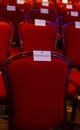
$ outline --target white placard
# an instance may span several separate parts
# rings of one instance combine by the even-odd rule
[[[72,5],[68,4],[66,6],[67,9],[72,9],[74,7]]]
[[[46,20],[36,19],[35,18],[35,22],[34,20],[36,26],[46,26]]]
[[[75,22],[75,28],[79,28],[80,30],[80,22]]]
[[[48,0],[42,0],[43,3],[43,1],[48,2]]]
[[[17,0],[17,4],[24,4],[25,1],[23,0]]]
[[[16,11],[16,6],[8,5],[7,6],[7,11]]]
[[[71,16],[79,17],[78,16],[79,13],[76,11],[72,11],[70,12]]]
[[[44,8],[41,8],[40,11],[40,13],[47,14],[49,13],[49,10]]]
[[[49,2],[47,1],[42,1],[42,6],[49,6]]]
[[[33,57],[34,61],[51,61],[51,52],[49,51],[33,51]]]
[[[68,0],[62,0],[62,3],[68,3]]]

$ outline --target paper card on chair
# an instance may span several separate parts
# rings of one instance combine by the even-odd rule
[[[34,61],[51,61],[51,52],[49,51],[33,51],[33,57]]]
[[[44,8],[41,8],[40,11],[40,13],[47,14],[49,13],[49,10]]]
[[[16,6],[8,5],[7,6],[7,11],[16,11]]]
[[[46,20],[36,19],[35,18],[35,22],[34,20],[36,26],[46,26]]]
[[[42,6],[49,6],[49,2],[47,1],[42,1]]]
[[[80,22],[75,22],[75,28],[79,28],[80,30]]]
[[[62,3],[68,3],[68,0],[62,0]]]
[[[70,4],[67,4],[66,7],[68,9],[72,9],[74,7]]]
[[[24,4],[24,0],[17,0],[17,4]]]
[[[44,1],[48,2],[48,0],[41,0]]]
[[[72,11],[70,12],[71,16],[79,17],[77,16],[79,15],[77,11]]]

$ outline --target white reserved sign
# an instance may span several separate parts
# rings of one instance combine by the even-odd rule
[[[24,0],[17,0],[17,4],[24,4]]]
[[[42,1],[42,6],[49,6],[49,2],[47,1]]]
[[[40,13],[48,14],[49,12],[49,10],[44,8],[41,8],[40,11]]]
[[[16,11],[16,6],[7,5],[7,10],[10,11]]]
[[[71,12],[71,16],[79,17],[78,16],[78,12],[76,11],[71,11],[70,14]]]
[[[68,3],[68,0],[62,0],[62,3]]]
[[[48,0],[42,0],[42,2],[48,2]]]
[[[74,7],[71,5],[67,4],[66,7],[68,9],[72,9]]]
[[[80,22],[75,22],[75,28],[80,28]]]
[[[34,20],[36,26],[46,26],[46,20],[36,19],[35,18],[35,22]]]
[[[33,51],[33,57],[34,61],[51,61],[51,52],[49,51]]]

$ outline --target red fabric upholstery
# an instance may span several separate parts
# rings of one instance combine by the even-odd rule
[[[22,53],[24,54],[11,58],[13,59],[8,60],[4,67],[4,74],[6,79],[5,80],[7,86],[7,92],[9,99],[8,99],[10,107],[9,112],[9,114],[12,113],[9,117],[11,116],[11,120],[9,120],[15,122],[11,124],[13,124],[12,129],[14,128],[18,130],[23,130],[23,129],[27,130],[28,129],[43,130],[53,128],[60,124],[64,119],[64,111],[66,111],[65,103],[65,99],[67,87],[66,85],[68,77],[69,68],[68,59],[64,60],[64,59],[63,55],[61,59],[61,56],[59,54],[53,53],[52,59],[51,62],[41,62],[33,61],[33,57],[27,53]]]
[[[5,89],[4,82],[1,72],[0,73],[0,103],[2,103],[6,102],[6,90]]]
[[[0,7],[8,4],[9,0],[1,0],[0,3]]]
[[[57,37],[57,31],[56,27],[50,25],[42,26],[35,26],[34,24],[30,24],[25,23],[21,24],[19,28],[21,41],[21,46],[23,51],[27,50],[26,51],[41,50],[55,50],[55,48]]]
[[[80,29],[75,28],[75,27],[74,23],[70,24],[67,24],[67,26],[65,25],[63,29],[63,37],[64,41],[65,51],[64,52],[66,56],[70,59],[73,67],[79,67],[80,65],[80,59],[79,61],[80,57],[80,39],[79,41],[80,37]]]
[[[12,33],[13,29],[12,29],[11,25],[5,22],[0,22],[0,66],[2,66],[6,59],[9,57],[10,53],[10,49],[11,43]]]
[[[78,9],[76,10],[80,11],[80,0],[79,3],[74,3],[74,6]]]
[[[20,47],[11,47],[11,51],[10,56],[13,56],[20,53],[21,52]]]
[[[42,19],[46,20],[51,21],[54,23],[59,22],[58,20],[58,16],[56,12],[56,8],[55,8],[54,4],[49,3],[49,6],[43,6],[41,2],[43,1],[36,3],[35,3],[33,8],[30,13],[30,18],[33,19]],[[41,10],[42,9],[47,9],[48,11],[48,13],[41,13],[40,9]]]
[[[11,1],[10,0],[9,5],[12,5],[24,10],[26,10],[24,11],[28,14],[30,12],[31,8],[31,4],[27,2],[28,3],[20,4],[16,3],[18,2]]]
[[[11,41],[13,29],[11,25],[8,23],[4,22],[0,22],[0,67],[2,67],[7,58],[10,56],[10,51]],[[4,84],[1,73],[0,75],[0,103],[2,103],[6,101],[6,94]]]
[[[80,14],[78,10],[76,9],[72,10],[73,11],[69,10],[71,11],[66,10],[66,11],[62,16],[62,24],[67,24],[65,23],[71,22],[80,21]],[[71,16],[71,12],[78,12],[79,15],[77,16]]]
[[[80,71],[74,70],[71,72],[70,79],[72,81],[73,85],[77,87],[77,92],[80,96]]]
[[[75,98],[77,94],[77,90],[74,84],[70,82],[69,81],[68,90],[68,96],[67,94],[68,99],[73,99],[74,96]]]
[[[62,25],[67,23],[70,22],[79,21],[80,19],[80,14],[78,9],[71,3],[67,3],[67,4],[60,2],[58,2],[57,5],[57,9],[60,17],[61,25],[62,27]],[[78,12],[78,16],[72,16],[71,13],[74,12]],[[72,5],[72,8],[66,8],[67,5]]]
[[[34,4],[41,4],[42,2],[42,0],[38,0],[34,1]],[[50,0],[48,0],[49,5],[54,4],[54,1]],[[31,0],[27,0],[29,1]]]
[[[8,8],[6,6],[2,6],[4,7],[0,8],[0,17],[3,17],[4,18],[13,24],[14,28],[14,32],[13,39],[14,42],[19,42],[19,38],[18,27],[19,23],[23,21],[25,18],[26,20],[26,14],[24,10],[19,8],[15,6],[16,10],[15,8],[15,11],[10,10],[12,11],[6,9]],[[25,17],[24,18],[24,16],[25,16]]]
[[[31,16],[30,15],[31,19],[42,19],[53,22],[54,23],[60,24],[57,22],[59,22],[57,14],[52,10],[48,10],[49,13],[48,14],[44,13],[42,13],[41,14],[40,9],[33,9],[30,14]],[[42,9],[43,9],[43,8],[42,7]]]
[[[34,9],[46,8],[51,10],[55,11],[56,9],[54,5],[49,3],[49,6],[43,6],[42,3],[38,3],[34,4]]]

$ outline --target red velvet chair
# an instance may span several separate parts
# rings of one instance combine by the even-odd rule
[[[69,23],[67,22],[71,22],[80,21],[80,11],[79,13],[78,9],[74,8],[70,10],[66,9],[66,11],[60,16],[61,24],[63,25]]]
[[[6,5],[8,6],[4,6],[0,8],[0,17],[2,17],[12,23],[14,27],[14,33],[13,38],[13,42],[17,43],[18,47],[20,45],[19,42],[19,38],[18,27],[19,23],[23,21],[24,20],[26,20],[27,16],[26,17],[26,12],[22,9],[13,5]]]
[[[54,2],[53,4],[53,0],[52,2],[47,1],[49,2],[49,6],[46,6],[42,4],[42,0],[41,2],[37,2],[34,4],[34,8],[32,9],[38,9],[43,8],[47,9],[46,8],[51,10],[56,11],[56,8]]]
[[[55,47],[57,43],[58,34],[58,30],[57,26],[53,25],[54,24],[50,25],[52,24],[47,24],[47,21],[44,22],[46,22],[45,25],[46,26],[40,26],[40,25],[38,26],[32,23],[28,23],[24,22],[20,24],[19,28],[20,38],[21,47],[22,51],[26,51],[41,50],[50,50],[54,51],[53,50],[55,51],[56,49]]]
[[[10,52],[12,40],[13,38],[13,29],[14,31],[12,24],[2,21],[0,21],[0,67],[2,67],[6,59],[10,56]]]
[[[80,77],[80,72],[78,71],[80,66],[80,59],[79,61],[80,57],[80,28],[75,28],[77,25],[76,26],[75,22],[70,22],[72,23],[69,23],[63,26],[63,37],[64,43],[63,41],[64,45],[64,55],[65,55],[70,59],[72,66],[72,70],[70,76],[70,84],[72,84],[77,90],[77,94],[80,94],[80,79],[79,75]]]
[[[63,28],[63,38],[64,50],[64,54],[71,60],[72,66],[72,67],[77,68],[75,67],[79,67],[80,63],[79,59],[80,57],[80,52],[79,54],[80,47],[80,43],[79,39],[80,35],[80,28],[76,28],[76,24],[77,26],[76,22],[71,22],[69,23],[64,25]]]
[[[30,17],[29,15],[30,19],[43,19],[49,21],[50,21],[59,25],[59,21],[58,16],[56,9],[54,5],[49,3],[49,6],[43,6],[42,3],[37,3],[33,5],[35,6],[34,7],[30,12]]]
[[[71,23],[71,25],[66,27],[66,29],[64,26],[65,30],[64,28],[65,34],[64,32],[65,40],[65,53],[66,51],[65,55],[70,58],[70,59],[72,63],[72,66],[76,69],[73,69],[72,73],[71,71],[70,79],[74,86],[76,86],[77,90],[77,92],[80,96],[80,77],[79,79],[80,75],[80,70],[79,72],[80,66],[80,59],[79,61],[80,55],[80,39],[79,41],[80,37],[80,28],[75,28],[75,23]],[[67,34],[68,32],[68,36]]]
[[[12,38],[13,32],[13,28],[11,24],[6,22],[1,22],[0,20],[0,104],[4,104],[6,101],[6,94],[5,90],[4,83],[2,75],[2,71],[1,73],[2,69],[4,63],[10,55],[10,51]]]
[[[4,66],[4,72],[3,74],[6,87],[7,96],[8,100],[9,120],[9,130],[14,130],[12,129],[21,130],[47,130],[59,126],[63,121],[64,125],[64,130],[67,130],[66,115],[66,105],[67,91],[67,87],[69,78],[70,68],[70,61],[65,57],[64,56],[57,53],[51,53],[51,61],[34,61],[33,58],[33,53],[31,52],[24,52],[24,53],[8,59]]]
[[[17,3],[17,0],[15,1],[11,0],[13,1],[8,2],[8,5],[13,6],[15,6],[21,10],[25,12],[26,19],[28,22],[29,16],[29,14],[32,7],[30,2],[27,1],[27,3],[25,0],[23,4],[19,3]],[[25,19],[24,17],[23,19]]]
[[[58,12],[60,16],[60,24],[62,28],[62,25],[67,24],[69,22],[79,21],[80,19],[80,13],[78,9],[71,3],[67,3],[69,4],[61,4],[58,8]]]
[[[55,11],[45,8],[41,8],[39,9],[35,9],[31,10],[30,15],[30,19],[41,19],[45,20],[50,21],[59,25],[59,22],[58,15]]]

